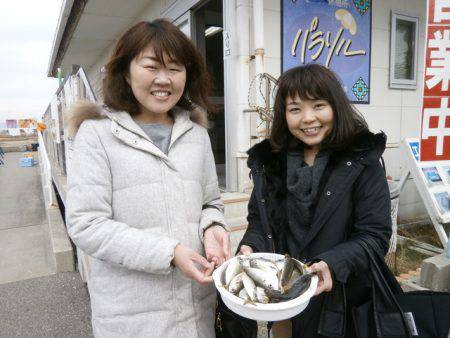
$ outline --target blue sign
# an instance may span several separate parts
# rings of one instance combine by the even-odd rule
[[[370,103],[370,59],[371,37],[371,0],[282,0],[282,72],[293,67],[312,62],[316,62],[324,65],[332,70],[340,77],[349,100],[355,103]]]
[[[420,151],[420,147],[419,142],[409,142],[409,146],[417,162],[418,160],[419,162]]]

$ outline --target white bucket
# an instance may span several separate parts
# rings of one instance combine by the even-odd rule
[[[314,275],[312,277],[310,286],[303,294],[296,298],[285,302],[264,304],[258,303],[253,304],[247,303],[242,299],[229,292],[223,285],[221,276],[222,277],[229,263],[238,258],[234,257],[223,264],[213,272],[213,277],[215,285],[221,296],[223,301],[228,308],[239,315],[246,318],[262,321],[279,321],[291,318],[302,312],[308,305],[316,290],[318,281],[318,277]],[[252,258],[265,258],[271,260],[276,260],[281,259],[285,256],[279,254],[269,253],[254,253],[249,256]]]

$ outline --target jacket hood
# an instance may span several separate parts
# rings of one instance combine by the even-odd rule
[[[69,138],[73,139],[78,131],[78,130],[84,120],[96,120],[106,118],[106,114],[104,112],[102,108],[99,104],[89,101],[78,101],[71,105],[70,109],[66,112],[68,123],[68,134]]]
[[[363,164],[371,163],[371,162],[379,160],[385,149],[387,137],[383,131],[375,134],[367,130],[365,130],[356,135],[352,144],[351,148],[343,151],[335,152],[331,155],[330,160],[334,158],[339,158],[344,155],[348,155],[358,157]],[[273,149],[270,143],[270,140],[267,139],[251,147],[247,152],[249,156],[247,164],[249,168],[266,165],[274,161],[277,161],[284,152],[278,152]]]
[[[76,101],[67,112],[68,128],[68,136],[73,139],[76,135],[83,121],[88,120],[95,120],[102,119],[114,114],[114,111],[108,111],[111,113],[105,113],[108,109],[107,107],[90,101]],[[207,113],[199,107],[194,108],[196,109],[189,111],[189,117],[191,121],[200,125],[206,128],[208,127]],[[174,114],[176,114],[185,111],[178,107],[174,107]]]

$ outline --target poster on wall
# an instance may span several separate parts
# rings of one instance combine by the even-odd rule
[[[282,71],[311,62],[316,62],[326,66],[338,74],[343,84],[345,92],[352,103],[370,104],[370,60],[371,38],[371,17],[372,13],[371,0],[282,0]]]
[[[428,0],[427,7],[427,17],[425,51],[425,64],[422,109],[422,122],[420,152],[420,160],[425,161],[450,160],[450,109],[449,102],[450,90],[449,86],[450,76],[450,1],[446,0]]]

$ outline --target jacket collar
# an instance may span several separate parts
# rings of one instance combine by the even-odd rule
[[[149,137],[127,112],[116,112],[106,111],[105,113],[108,118],[112,121],[111,126],[111,131],[113,135],[131,146],[148,152],[163,159],[169,163],[169,159],[152,141]],[[189,112],[180,109],[176,107],[174,110],[174,124],[172,128],[171,138],[169,146],[169,150],[176,141],[184,134],[188,131],[193,128],[193,123],[189,117]]]
[[[332,152],[330,159],[330,161],[335,161],[344,158],[352,157],[356,159],[365,165],[372,163],[379,160],[385,149],[386,143],[386,135],[382,132],[375,134],[367,130],[361,132],[355,136],[351,146],[347,150]],[[247,163],[250,169],[265,166],[270,166],[279,161],[282,156],[283,152],[276,152],[272,147],[269,140],[265,140],[250,148],[247,152],[249,156]]]

